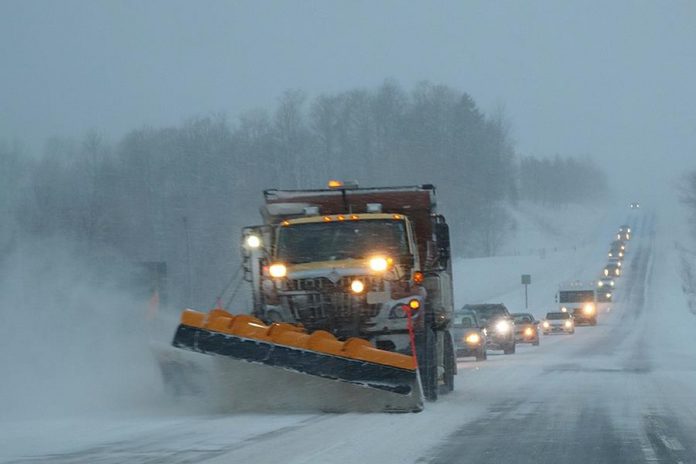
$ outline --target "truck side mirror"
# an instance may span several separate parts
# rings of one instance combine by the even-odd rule
[[[448,224],[442,219],[435,222],[434,228],[438,251],[442,265],[446,267],[451,257],[450,243],[449,228]]]

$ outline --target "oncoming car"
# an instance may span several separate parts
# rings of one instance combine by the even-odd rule
[[[625,253],[624,251],[625,247],[625,246],[622,245],[616,246],[612,245],[608,252],[608,257],[611,258],[623,258]]]
[[[638,202],[631,202],[629,206],[631,210],[632,209],[639,209],[640,207],[640,203]]]
[[[575,325],[573,317],[569,312],[548,312],[542,324],[542,330],[545,336],[554,333],[560,333],[573,334],[575,331]]]
[[[474,311],[467,310],[455,311],[454,317],[453,332],[456,354],[457,357],[464,357],[473,356],[479,361],[487,359],[486,344],[486,330],[479,321],[478,317]]]
[[[616,239],[620,241],[629,241],[631,237],[631,233],[627,231],[619,231],[616,236]]]
[[[605,267],[603,271],[603,275],[606,277],[617,277],[621,276],[621,267],[614,263],[608,263]]]
[[[514,323],[508,310],[503,304],[473,304],[469,305],[465,305],[463,309],[473,310],[486,330],[487,340],[487,349],[503,350],[504,354],[514,354],[516,349],[514,331]]]
[[[515,338],[517,343],[530,343],[535,346],[538,346],[540,341],[539,332],[539,321],[535,320],[534,316],[528,313],[513,313],[512,315],[515,325]]]

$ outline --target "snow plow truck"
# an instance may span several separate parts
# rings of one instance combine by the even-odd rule
[[[252,379],[256,380],[253,394],[262,395],[267,405],[309,401],[309,407],[335,411],[368,411],[419,412],[425,399],[432,401],[453,389],[456,361],[451,329],[453,310],[452,278],[449,230],[444,217],[436,212],[436,191],[432,185],[368,188],[332,181],[327,189],[305,190],[265,190],[262,210],[263,224],[242,229],[243,269],[254,301],[251,314],[232,314],[220,308],[204,313],[185,309],[173,341],[175,347],[210,355],[219,363],[215,368],[224,376],[229,395],[245,394]],[[243,381],[248,387],[235,386],[234,379]]]

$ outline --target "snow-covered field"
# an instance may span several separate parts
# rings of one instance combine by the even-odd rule
[[[520,235],[509,247],[519,253],[488,259],[460,260],[455,264],[457,305],[486,301],[503,302],[513,311],[524,309],[524,290],[520,283],[520,274],[532,274],[529,296],[530,311],[539,317],[554,306],[554,294],[559,281],[595,278],[604,264],[606,250],[619,224],[629,221],[636,231],[627,256],[625,275],[618,281],[617,302],[602,316],[597,327],[580,327],[574,336],[545,336],[539,347],[521,345],[515,355],[491,354],[486,362],[460,361],[455,391],[417,414],[215,414],[194,405],[171,404],[155,399],[156,395],[136,389],[133,400],[109,394],[113,407],[90,412],[77,408],[56,408],[24,417],[15,407],[11,416],[0,416],[0,462],[113,463],[243,463],[325,463],[366,462],[370,463],[533,462],[696,462],[696,402],[692,401],[696,386],[696,317],[690,312],[681,288],[680,255],[674,240],[683,240],[684,230],[677,210],[643,211],[632,216],[622,206],[610,211],[571,212],[565,228],[549,228],[546,217],[535,217],[536,227],[519,225]],[[109,366],[124,380],[136,381],[127,363]],[[50,382],[31,388],[31,396],[51,388]],[[552,244],[539,253],[539,243]],[[134,360],[138,372],[143,364]]]

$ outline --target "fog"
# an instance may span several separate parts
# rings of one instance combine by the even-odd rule
[[[235,116],[250,108],[270,108],[285,89],[300,89],[312,96],[359,87],[373,87],[390,77],[409,87],[422,80],[449,85],[469,93],[488,112],[503,106],[510,120],[518,152],[537,156],[588,155],[604,162],[609,170],[626,174],[615,181],[624,188],[655,178],[655,167],[667,177],[678,163],[689,161],[696,150],[694,90],[696,34],[694,2],[486,2],[235,2],[213,1],[201,3],[156,0],[147,2],[31,1],[4,1],[0,6],[0,102],[0,138],[18,139],[37,151],[47,136],[81,134],[92,128],[116,137],[145,124],[156,126],[175,124],[191,116],[219,112]]]
[[[161,380],[150,345],[156,334],[151,331],[147,305],[132,296],[127,289],[128,274],[134,272],[127,264],[100,266],[85,256],[79,244],[58,240],[26,241],[0,263],[0,312],[2,316],[0,362],[4,372],[0,393],[0,414],[5,419],[52,418],[70,416],[130,413],[156,410],[161,404]]]
[[[329,178],[356,179],[364,186],[434,183],[441,211],[449,221],[453,254],[462,269],[483,268],[474,280],[481,300],[510,293],[522,270],[504,263],[530,263],[546,275],[544,295],[556,290],[556,272],[573,279],[568,261],[579,259],[583,269],[598,268],[586,248],[604,259],[605,245],[615,232],[599,228],[629,219],[655,227],[639,213],[669,210],[664,231],[688,214],[676,198],[680,195],[696,219],[696,3],[690,1],[651,2],[625,1],[253,1],[113,0],[1,0],[0,9],[0,367],[6,375],[0,386],[0,416],[26,418],[124,412],[172,412],[174,404],[162,395],[162,381],[152,342],[169,344],[181,308],[209,309],[219,299],[235,312],[249,312],[249,288],[241,281],[239,247],[240,228],[261,222],[257,212],[265,188],[320,188]],[[683,290],[696,308],[693,256],[685,253]],[[695,247],[686,237],[663,236],[664,246]],[[455,281],[456,297],[467,302],[471,291]],[[628,213],[627,204],[637,200],[645,209]]]

